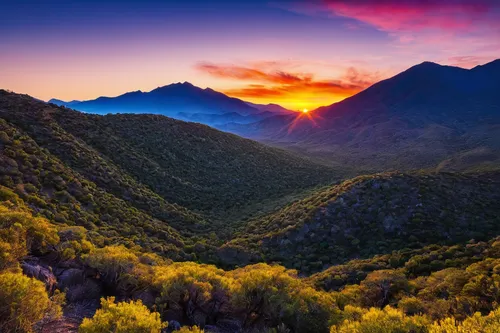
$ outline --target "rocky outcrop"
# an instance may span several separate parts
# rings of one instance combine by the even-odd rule
[[[42,265],[35,261],[33,262],[22,262],[21,266],[23,273],[29,277],[35,278],[41,281],[45,284],[47,290],[50,294],[54,291],[57,284],[57,280],[55,276],[52,272],[51,267]]]

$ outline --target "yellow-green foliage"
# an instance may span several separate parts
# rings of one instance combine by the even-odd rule
[[[156,300],[162,312],[171,310],[180,311],[193,323],[200,324],[204,324],[206,320],[211,320],[210,316],[216,316],[227,311],[230,299],[229,297],[231,285],[235,282],[226,276],[224,271],[213,266],[209,265],[201,265],[190,262],[176,263],[164,266],[158,266],[154,271],[153,285],[160,291],[160,297]]]
[[[457,322],[454,318],[447,318],[442,321],[434,323],[429,329],[429,333],[495,333],[500,332],[500,307],[486,316],[482,316],[479,312],[461,322]]]
[[[63,260],[68,260],[76,258],[89,253],[94,247],[92,243],[88,241],[86,235],[87,231],[85,228],[77,226],[72,226],[70,227],[61,227],[58,232],[60,237],[61,243],[57,246],[58,250],[61,254]]]
[[[120,286],[124,290],[147,289],[156,296],[156,305],[162,315],[166,317],[173,314],[180,315],[186,322],[197,325],[203,325],[228,315],[240,317],[246,327],[278,327],[281,323],[295,332],[327,332],[330,325],[338,320],[339,313],[333,294],[317,290],[305,284],[296,274],[295,270],[288,270],[281,266],[272,266],[265,264],[257,264],[227,272],[212,265],[204,265],[191,262],[168,263],[153,255],[140,255],[122,246],[111,246],[95,250],[85,259],[90,266],[96,268],[107,282],[114,281],[114,286]]]
[[[261,324],[272,327],[277,327],[281,322],[296,332],[319,332],[328,331],[329,324],[335,319],[338,312],[335,305],[335,301],[331,294],[318,291],[305,285],[298,279],[294,270],[288,270],[281,266],[272,266],[265,264],[257,264],[238,269],[228,273],[235,279],[235,288],[233,294],[233,303],[235,307],[242,309],[245,314],[244,324],[249,327]]]
[[[57,302],[51,300],[48,295],[42,282],[19,273],[13,273],[5,272],[0,274],[0,332],[31,332],[34,324],[46,317],[55,318],[60,316],[62,312],[60,305],[61,297],[57,297]]]
[[[119,281],[119,279],[132,272],[133,269],[139,262],[138,256],[128,249],[121,245],[119,246],[109,246],[95,250],[85,258],[88,265],[97,269],[104,277],[108,281],[113,283]]]
[[[388,304],[399,294],[409,289],[409,283],[404,273],[396,270],[380,270],[370,273],[361,283],[361,288],[363,296],[363,303],[368,306],[377,306],[382,307]]]
[[[15,266],[20,259],[33,251],[43,253],[46,251],[48,246],[57,244],[59,240],[55,227],[44,218],[34,217],[29,213],[13,210],[0,205],[0,269],[4,269],[10,267]]]
[[[91,250],[90,254],[84,255],[85,261],[89,266],[98,270],[103,280],[108,286],[108,288],[112,288],[117,291],[126,292],[130,290],[144,289],[152,285],[153,275],[153,266],[164,265],[169,262],[155,254],[136,252],[121,245],[117,246],[109,246],[102,248],[98,248]]]
[[[382,310],[377,308],[370,308],[370,310],[349,308],[348,317],[340,325],[332,326],[330,333],[401,333],[405,332],[420,333],[427,333],[430,322],[425,316],[407,316],[398,310],[388,306]]]
[[[85,318],[79,328],[79,333],[106,333],[110,332],[119,333],[156,333],[160,332],[162,328],[167,327],[166,323],[162,324],[159,313],[155,312],[150,312],[147,307],[143,305],[141,301],[121,302],[117,304],[114,301],[114,296],[107,299],[101,298],[101,309],[97,310],[93,318]]]

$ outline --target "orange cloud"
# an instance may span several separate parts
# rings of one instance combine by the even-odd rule
[[[207,63],[200,63],[196,65],[196,69],[207,73],[215,77],[224,78],[230,78],[242,80],[253,80],[267,82],[286,84],[290,84],[308,79],[307,77],[301,77],[300,75],[287,73],[281,71],[277,71],[272,73],[265,73],[258,69],[229,65],[226,66]]]
[[[278,102],[293,107],[316,107],[321,105],[330,104],[350,96],[368,87],[380,79],[380,74],[363,72],[353,67],[348,68],[344,75],[336,79],[326,80],[315,80],[314,75],[310,73],[294,73],[277,70],[268,72],[260,68],[242,66],[213,64],[204,62],[196,65],[196,69],[215,77],[248,82],[246,86],[238,88],[223,89],[223,92],[231,96],[253,100]]]

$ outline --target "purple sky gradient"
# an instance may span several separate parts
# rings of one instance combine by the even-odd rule
[[[375,82],[423,61],[470,67],[498,58],[500,54],[500,2],[491,0],[463,1],[397,1],[393,0],[371,1],[324,0],[314,1],[94,1],[20,1],[0,5],[0,87],[31,95],[45,100],[55,97],[67,100],[95,98],[102,95],[112,96],[139,89],[146,91],[175,82],[187,81],[202,87],[209,87],[243,99],[262,103],[275,102],[294,109],[330,104],[353,94]],[[295,80],[283,80],[279,77],[295,77]]]

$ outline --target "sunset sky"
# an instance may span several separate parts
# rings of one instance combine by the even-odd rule
[[[114,96],[133,90],[147,91],[171,83],[188,81],[203,88],[208,87],[245,100],[261,103],[278,103],[293,109],[312,108],[333,103],[358,92],[375,82],[423,61],[430,61],[469,68],[500,57],[500,0],[399,1],[393,0],[371,1],[367,0],[271,1],[262,0],[242,1],[147,1],[15,1],[0,3],[0,87],[46,100],[53,97],[68,100],[94,99],[99,96]]]

